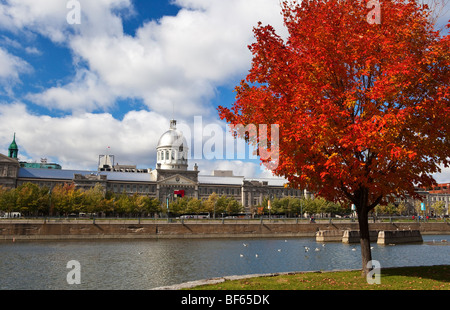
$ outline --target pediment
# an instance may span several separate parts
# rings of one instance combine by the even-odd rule
[[[8,164],[19,165],[19,163],[17,159],[11,158],[5,155],[1,154],[0,155],[0,163],[4,164]]]
[[[183,176],[179,174],[175,174],[177,175],[170,176],[158,182],[161,184],[172,185],[196,185],[196,182],[195,182],[190,179]]]

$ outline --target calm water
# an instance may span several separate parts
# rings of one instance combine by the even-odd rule
[[[0,290],[12,289],[148,289],[201,279],[232,275],[297,271],[345,269],[355,269],[361,267],[361,258],[359,244],[349,245],[338,243],[317,243],[314,238],[302,238],[274,239],[239,239],[165,240],[69,241],[32,241],[0,242]],[[424,235],[424,244],[410,244],[385,246],[373,244],[372,257],[380,262],[382,267],[450,264],[450,235]],[[71,269],[65,268],[69,260],[78,260],[81,266],[81,284],[68,284],[66,278]],[[309,251],[305,252],[304,246],[310,247]],[[441,243],[442,238],[449,242]],[[433,244],[432,240],[440,241]]]

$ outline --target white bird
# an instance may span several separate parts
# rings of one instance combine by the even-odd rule
[[[354,248],[352,248],[352,251],[356,251],[356,249]]]
[[[246,247],[249,245],[244,243],[243,242],[243,246]]]
[[[319,248],[315,248],[316,253],[317,251],[321,251],[320,250]]]
[[[255,254],[255,257],[258,258],[258,254]]]
[[[281,252],[281,249],[278,249],[278,252]]]
[[[244,257],[244,255],[242,254],[240,254],[240,257]]]
[[[369,248],[373,249],[375,247],[372,246]]]
[[[308,252],[310,248],[305,246],[304,249],[305,247],[305,252]]]
[[[322,244],[322,247],[325,247],[325,244]]]

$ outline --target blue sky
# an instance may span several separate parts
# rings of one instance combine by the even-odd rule
[[[260,21],[282,28],[279,0],[182,0],[158,1],[106,0],[100,1],[78,0],[8,0],[0,3],[0,146],[5,154],[15,131],[20,160],[34,162],[44,158],[60,164],[66,169],[96,169],[98,156],[108,152],[115,155],[116,163],[135,164],[140,168],[155,167],[157,140],[168,128],[171,117],[177,118],[180,129],[192,130],[200,116],[202,126],[213,130],[204,130],[200,138],[204,143],[209,139],[222,142],[227,133],[226,125],[217,117],[217,105],[231,105],[234,99],[233,89],[246,74],[252,57],[247,47],[253,40],[252,28]],[[205,159],[206,155],[216,154],[214,149],[202,149],[204,157],[191,159],[191,168],[196,161],[203,173],[208,174],[214,169],[233,169],[236,175],[257,176],[270,175],[260,167],[259,161],[250,157],[248,148],[245,154],[227,151],[213,160]],[[68,22],[79,11],[79,23]]]
[[[286,35],[281,18],[279,0],[172,0],[168,1],[118,0],[0,0],[0,152],[5,154],[15,131],[21,160],[38,161],[43,157],[60,164],[66,169],[96,169],[98,156],[109,152],[115,155],[116,162],[123,164],[134,164],[142,168],[155,166],[157,141],[163,132],[168,129],[170,118],[175,117],[182,128],[193,128],[196,119],[201,118],[203,126],[210,125],[214,128],[221,128],[222,132],[214,132],[215,136],[226,133],[225,123],[218,118],[216,107],[220,105],[230,106],[234,99],[233,89],[250,69],[251,55],[247,47],[253,40],[252,28],[260,21],[274,26],[280,35]],[[233,169],[236,175],[252,177],[271,175],[259,167],[258,160],[249,158],[248,149],[246,155],[241,154],[213,160],[202,158],[190,159],[190,169],[196,161],[202,173],[208,174],[214,169]],[[68,23],[68,15],[73,13],[73,1],[80,4],[80,24]],[[436,179],[450,183],[450,172],[447,170]],[[213,138],[212,133],[205,130],[200,138],[203,142]]]

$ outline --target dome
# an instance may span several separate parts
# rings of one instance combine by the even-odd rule
[[[171,129],[167,131],[160,137],[160,138],[157,145],[157,148],[164,147],[170,147],[175,146],[173,147],[178,147],[182,145],[184,146],[188,145],[186,140],[181,132],[175,129]]]
[[[170,129],[163,134],[160,138],[158,142],[157,149],[157,166],[161,169],[169,169],[186,170],[188,165],[188,152],[187,141],[184,137],[181,131],[176,130],[176,121],[171,119],[170,125]]]

